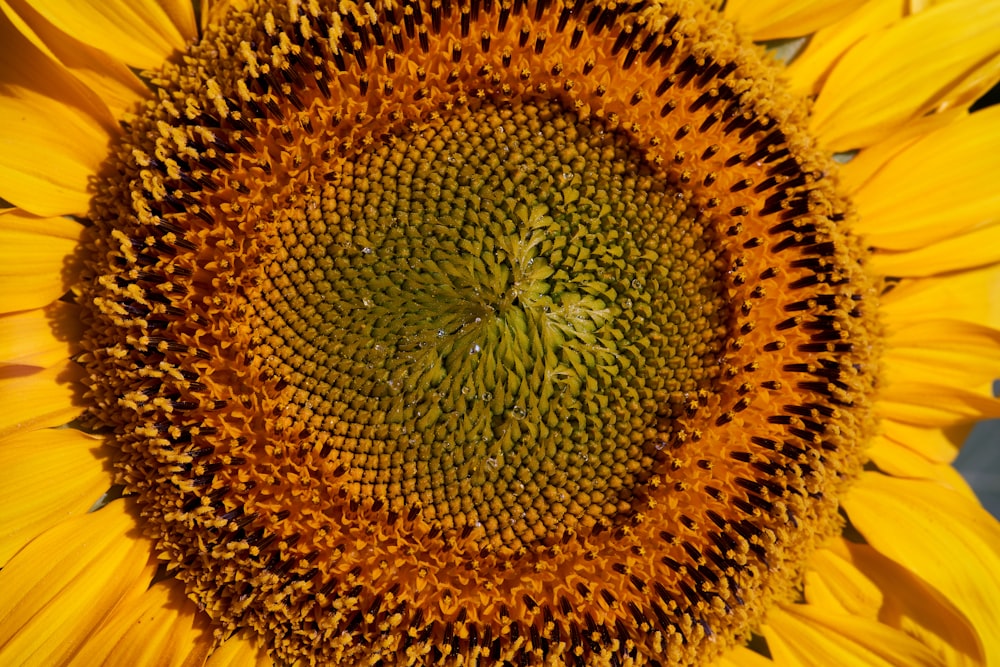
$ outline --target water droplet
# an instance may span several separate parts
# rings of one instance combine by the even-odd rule
[[[632,288],[636,289],[640,289],[642,286],[642,282],[638,279],[640,278],[634,278],[631,282],[631,284]]]
[[[487,391],[488,392],[483,392],[481,396],[483,401],[485,402],[489,402],[493,399],[493,395],[492,393]]]
[[[469,385],[466,385],[462,386],[461,391],[462,395],[467,396],[472,390],[470,386]]]
[[[480,352],[482,347],[478,344],[473,344],[473,345],[470,349],[469,355],[470,354],[476,354]]]
[[[522,407],[516,404],[510,411],[511,415],[514,419],[521,420],[526,416],[526,410]]]
[[[366,255],[372,254],[373,250],[371,247],[366,246],[362,248],[362,253]]]
[[[441,329],[440,328],[437,332],[437,336],[440,337],[444,337],[446,334],[445,330]]]

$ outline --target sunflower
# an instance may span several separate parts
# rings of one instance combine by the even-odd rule
[[[1000,108],[970,111],[1000,73],[1000,2],[731,1],[453,0],[159,2],[3,0],[0,176],[0,294],[0,462],[0,664],[165,664],[1000,665],[1000,528],[950,465],[972,423],[1000,413],[991,385],[1000,371]]]

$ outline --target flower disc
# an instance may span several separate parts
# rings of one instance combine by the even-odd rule
[[[158,93],[129,122],[94,204],[84,363],[95,399],[94,423],[115,433],[120,481],[137,499],[168,569],[225,632],[246,626],[264,637],[276,660],[313,663],[401,663],[702,664],[747,635],[774,599],[791,595],[810,548],[838,528],[836,495],[858,470],[871,428],[872,298],[857,244],[844,228],[851,213],[804,130],[805,114],[775,83],[773,72],[714,12],[695,3],[476,2],[262,3],[227,13],[182,59],[153,77]]]

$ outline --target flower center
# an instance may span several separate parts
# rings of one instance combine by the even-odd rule
[[[485,2],[279,5],[264,1],[215,19],[203,40],[153,78],[158,93],[125,126],[95,198],[84,303],[89,306],[83,356],[94,398],[91,420],[114,435],[120,483],[139,500],[145,525],[167,566],[225,633],[244,626],[261,635],[276,660],[320,663],[506,661],[522,664],[706,663],[748,634],[772,601],[793,594],[802,565],[817,542],[839,529],[836,496],[857,472],[871,427],[872,299],[857,242],[843,229],[851,210],[830,184],[828,161],[812,148],[801,107],[775,84],[772,70],[714,12],[697,3],[640,4]]]
[[[421,506],[424,520],[448,529],[467,529],[495,549],[509,553],[535,539],[592,526],[596,520],[625,513],[683,412],[683,394],[710,388],[725,327],[718,277],[722,270],[703,214],[645,163],[623,135],[577,119],[554,102],[523,101],[514,108],[483,104],[477,111],[459,110],[331,164],[321,188],[309,183],[294,205],[276,212],[274,254],[263,269],[268,277],[260,301],[251,302],[255,335],[251,347],[266,368],[296,388],[294,418],[317,432],[312,444],[349,468],[349,490],[359,498],[383,498],[394,511]]]

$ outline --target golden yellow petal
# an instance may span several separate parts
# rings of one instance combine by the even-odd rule
[[[870,263],[872,270],[881,275],[899,277],[924,277],[987,266],[1000,262],[1000,225],[995,225],[971,232],[958,235],[912,251],[894,252],[876,252],[872,257]]]
[[[1000,77],[1000,56],[995,56],[976,68],[965,76],[935,105],[934,110],[938,112],[951,109],[966,109],[992,88]]]
[[[856,191],[854,201],[861,215],[858,228],[866,243],[880,249],[905,250],[923,247],[959,234],[1000,223],[1000,192],[995,186],[1000,163],[1000,107],[993,107],[966,116],[931,133],[902,150]]]
[[[159,66],[176,50],[182,49],[186,41],[196,36],[192,4],[173,0],[163,3],[151,0],[29,0],[33,7],[57,28],[94,48],[102,50],[124,63],[136,68],[154,68]]]
[[[847,192],[853,195],[890,161],[903,150],[929,134],[969,115],[966,109],[955,108],[921,117],[910,121],[889,135],[858,152],[845,164],[839,168],[841,183]]]
[[[931,480],[948,487],[964,495],[971,500],[975,500],[975,495],[971,488],[958,471],[947,463],[940,463],[932,461],[912,449],[884,436],[876,436],[867,451],[873,463],[881,470],[895,477]]]
[[[63,302],[55,302],[46,307],[10,314],[0,315],[0,366],[17,365],[46,368],[62,362],[77,351],[82,326],[79,320],[79,310],[75,305]]]
[[[108,465],[100,455],[102,442],[71,428],[37,430],[6,440],[0,450],[0,470],[4,471],[5,481],[0,487],[0,566],[38,534],[74,516],[85,514],[108,489],[112,480]]]
[[[975,501],[941,485],[930,481],[897,479],[879,473],[869,472],[863,475],[842,501],[851,521],[872,547],[909,570],[932,586],[955,605],[973,625],[980,637],[986,655],[1000,658],[1000,586],[1000,524]]]
[[[809,35],[822,28],[838,21],[865,3],[867,0],[789,0],[785,2],[762,2],[758,0],[730,0],[725,4],[724,14],[739,24],[754,40],[760,41]]]
[[[883,601],[881,592],[877,586],[847,559],[829,548],[820,548],[810,557],[805,578],[805,596],[809,604],[819,609],[826,609],[834,613],[844,613],[876,620]]]
[[[996,36],[1000,31],[1000,3],[996,0],[954,0],[934,7],[868,35],[848,50],[832,69],[815,103],[811,126],[822,143],[833,150],[848,150],[867,146],[890,133],[909,119],[918,116],[938,103],[962,78],[970,69],[995,56],[1000,49]]]
[[[69,519],[40,535],[19,552],[0,573],[0,649],[0,665],[63,665],[93,633],[120,602],[147,588],[155,571],[155,564],[150,560],[151,543],[140,537],[134,519],[126,510],[126,501],[115,501],[99,511]]]
[[[267,652],[261,647],[258,638],[247,631],[241,631],[225,640],[209,657],[205,667],[270,667],[274,662],[267,656]]]
[[[873,619],[845,614],[837,614],[805,604],[783,604],[770,609],[764,633],[776,665],[799,665],[813,667],[818,664],[875,667],[941,667],[941,663],[928,648],[899,630]]]
[[[810,37],[803,50],[787,68],[786,74],[793,89],[804,95],[810,95],[819,91],[833,66],[842,56],[845,51],[867,35],[881,29],[902,17],[901,3],[877,0],[865,3],[841,20],[818,31]]]
[[[82,226],[72,220],[61,218],[38,218],[13,209],[9,209],[0,215],[0,312],[7,313],[43,307],[65,294],[76,278],[79,267],[74,259]]]
[[[929,426],[942,427],[1000,417],[1000,399],[977,392],[943,387],[933,382],[910,382],[905,385],[893,384],[876,403],[878,414],[884,419],[892,419],[916,426]]]
[[[118,131],[115,122],[104,102],[90,89],[28,41],[4,15],[0,15],[0,74],[0,146],[0,197],[34,214],[48,216],[70,214],[83,215],[88,211],[90,181],[107,152],[111,136]]]
[[[2,0],[0,7],[7,17],[27,39],[43,53],[63,66],[86,86],[97,94],[117,119],[149,91],[135,74],[121,62],[113,58],[103,51],[84,44],[74,37],[59,30],[41,16],[24,0]]]
[[[853,564],[875,583],[883,594],[883,605],[879,615],[882,622],[902,630],[932,649],[942,662],[950,667],[981,667],[985,662],[984,650],[978,636],[966,618],[948,599],[904,567],[867,545],[840,540],[842,548]]]
[[[899,422],[887,420],[880,425],[883,436],[933,462],[942,463],[951,463],[957,455],[959,449],[971,430],[971,425],[963,425],[940,429],[915,426]]]
[[[66,664],[72,667],[87,667],[103,664],[111,657],[117,665],[140,665],[144,667],[191,667],[204,665],[214,640],[208,616],[184,595],[182,583],[169,578],[141,591],[118,604],[96,632],[88,638]]]
[[[714,667],[775,667],[775,663],[769,659],[751,650],[744,647],[736,647],[727,653],[725,657],[714,663]]]
[[[972,390],[984,396],[992,397],[993,382],[1000,373],[1000,330],[974,323],[944,319],[933,319],[892,328],[886,338],[886,349],[883,357],[885,385],[881,398],[890,402],[898,400],[901,389],[909,397],[908,387],[914,383],[927,382],[940,386],[938,390],[918,400],[921,405],[933,406],[943,392]]]
[[[925,320],[932,308],[946,308],[948,318],[976,323],[1000,329],[1000,273],[996,267],[986,267],[932,278],[903,281],[881,297],[880,313],[891,328],[898,328],[911,323]]]
[[[0,371],[0,405],[4,406],[0,413],[0,440],[32,430],[63,425],[81,412],[77,395],[79,388],[77,384],[80,374],[79,367],[68,362],[42,370],[14,367]]]
[[[944,389],[938,384],[931,382],[910,382],[904,385],[896,383],[884,392],[882,397],[877,401],[876,408],[880,417],[904,422],[915,426],[943,427],[976,421],[986,418],[1000,417],[1000,399],[972,391],[950,388]]]

